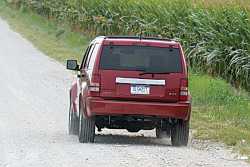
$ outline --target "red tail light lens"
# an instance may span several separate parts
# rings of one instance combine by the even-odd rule
[[[189,94],[188,89],[188,80],[186,79],[181,79],[180,86],[180,96],[179,100],[182,101],[187,101],[188,99],[188,92]]]
[[[100,90],[100,76],[98,75],[93,75],[93,77],[89,85],[88,86],[88,95],[91,96],[99,96]]]
[[[89,91],[94,92],[99,92],[100,90],[100,84],[98,83],[89,83],[91,84],[87,87],[89,87]]]

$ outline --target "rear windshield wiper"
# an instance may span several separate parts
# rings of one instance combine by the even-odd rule
[[[139,74],[141,77],[141,75],[152,74],[170,74],[172,72],[144,72]]]

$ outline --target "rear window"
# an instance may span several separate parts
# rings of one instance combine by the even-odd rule
[[[151,72],[168,73],[178,73],[182,72],[181,61],[180,50],[175,48],[165,48],[146,46],[125,46],[111,45],[109,46],[104,46],[103,51],[101,56],[101,60],[100,65],[102,70],[117,70],[140,71]]]

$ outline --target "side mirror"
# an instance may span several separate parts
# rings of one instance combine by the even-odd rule
[[[79,70],[79,65],[77,64],[77,60],[67,60],[67,65],[66,65],[68,70],[80,71]]]

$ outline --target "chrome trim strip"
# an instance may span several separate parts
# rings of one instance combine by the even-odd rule
[[[131,78],[125,78],[117,77],[116,79],[116,83],[127,84],[134,84],[149,85],[163,85],[167,84],[165,82],[165,80],[157,80],[147,79]]]

